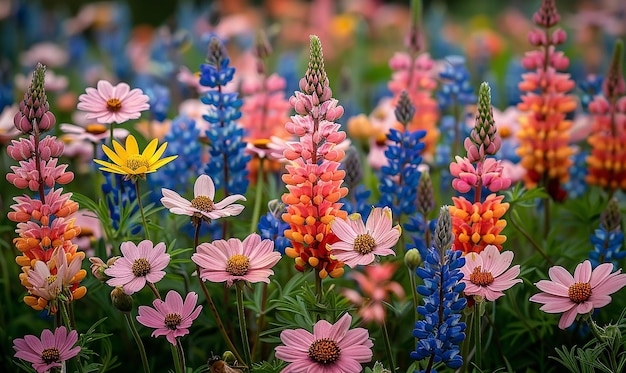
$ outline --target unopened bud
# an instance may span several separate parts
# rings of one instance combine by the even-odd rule
[[[129,295],[125,293],[122,287],[118,286],[113,289],[110,294],[112,303],[119,311],[124,312],[131,312],[133,305],[133,298]]]
[[[416,268],[422,263],[422,259],[420,254],[418,250],[414,248],[409,250],[405,253],[404,260],[405,264],[411,271],[415,271]]]

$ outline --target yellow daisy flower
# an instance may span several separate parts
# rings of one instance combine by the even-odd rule
[[[102,146],[104,152],[113,163],[95,159],[94,162],[102,166],[99,170],[125,175],[127,179],[131,179],[135,182],[137,178],[145,179],[145,174],[154,172],[159,168],[178,157],[177,155],[171,156],[161,159],[160,158],[163,154],[167,146],[167,142],[162,144],[157,150],[158,139],[154,138],[140,154],[136,139],[133,135],[129,135],[126,139],[125,148],[120,143],[113,141],[114,151],[105,145]]]

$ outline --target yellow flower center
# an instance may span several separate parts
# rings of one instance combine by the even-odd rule
[[[226,271],[235,276],[242,276],[246,274],[249,268],[249,258],[246,256],[240,254],[236,254],[229,258],[227,262]]]
[[[180,315],[175,313],[170,313],[165,316],[165,324],[167,328],[172,330],[176,330],[177,326],[181,323],[182,319]]]
[[[355,238],[354,243],[354,250],[359,253],[363,255],[367,254],[373,251],[375,244],[375,240],[368,234],[360,234]]]
[[[577,282],[570,286],[568,290],[568,295],[571,300],[576,303],[581,303],[585,301],[590,297],[592,292],[591,285],[588,283],[581,283]]]
[[[42,352],[42,360],[47,364],[53,363],[54,362],[58,362],[60,358],[60,353],[58,349],[56,348],[47,348],[49,349],[44,349]]]
[[[117,98],[111,98],[107,100],[107,109],[112,112],[116,112],[120,110],[122,107],[122,101]]]
[[[138,154],[132,154],[134,155],[129,155],[127,159],[126,160],[126,167],[127,167],[134,171],[138,169],[143,166],[147,168],[149,167],[149,163],[142,156]]]
[[[90,124],[85,127],[86,132],[90,134],[97,135],[104,133],[107,131],[107,127],[105,125],[99,124]]]
[[[325,364],[329,364],[334,362],[338,360],[340,355],[341,350],[335,341],[327,338],[322,338],[324,339],[319,339],[313,342],[309,348],[308,353],[309,358],[313,360],[318,363]]]
[[[490,284],[494,281],[494,279],[493,275],[489,272],[481,272],[481,266],[477,266],[474,270],[472,274],[470,276],[470,281],[475,284],[481,286],[486,286]]]
[[[191,206],[196,209],[205,212],[210,212],[214,210],[214,204],[212,200],[208,197],[206,196],[198,196],[191,200]]]
[[[512,134],[512,132],[510,128],[508,127],[501,127],[497,129],[499,133],[501,138],[504,139],[510,137]]]
[[[144,277],[150,272],[151,266],[147,259],[143,258],[139,258],[133,262],[132,269],[132,271],[135,277]]]

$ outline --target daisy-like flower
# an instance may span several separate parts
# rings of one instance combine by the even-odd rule
[[[191,292],[186,295],[184,302],[180,294],[175,291],[171,290],[167,294],[165,300],[157,299],[153,301],[154,308],[147,306],[140,306],[138,309],[137,321],[143,325],[150,328],[155,328],[151,335],[154,337],[165,335],[167,340],[173,345],[176,345],[176,338],[181,337],[188,334],[192,323],[199,315],[202,309],[201,305],[196,307],[198,296],[195,292]]]
[[[114,87],[110,82],[101,79],[97,84],[97,89],[90,87],[86,89],[86,94],[79,95],[78,109],[87,112],[86,119],[95,119],[100,123],[122,123],[132,119],[136,119],[140,117],[142,111],[149,109],[149,97],[143,94],[142,89],[136,88],[131,90],[128,84],[124,83],[120,83]]]
[[[214,183],[210,176],[206,175],[200,175],[194,185],[194,197],[190,202],[171,189],[162,188],[163,197],[161,199],[162,204],[174,214],[191,216],[194,221],[198,221],[202,219],[207,221],[229,216],[239,215],[245,206],[233,203],[240,200],[246,201],[245,196],[237,194],[229,196],[219,202],[215,203],[214,199],[215,195],[215,188]]]
[[[30,362],[35,370],[39,373],[47,372],[53,368],[60,368],[64,362],[76,356],[81,350],[80,346],[74,346],[78,339],[78,334],[76,330],[73,330],[68,333],[66,327],[62,326],[55,329],[54,333],[48,329],[43,330],[40,338],[34,335],[27,335],[22,338],[16,338],[13,342],[13,347],[16,351],[14,357]]]
[[[63,133],[62,140],[69,143],[77,141],[80,142],[89,142],[97,144],[109,138],[110,136],[110,132],[105,125],[93,123],[85,126],[81,126],[66,123],[61,124],[60,128]],[[119,139],[128,136],[129,132],[128,130],[121,128],[114,128],[113,134],[115,138]]]
[[[131,242],[125,242],[121,244],[121,251],[123,256],[114,262],[112,266],[103,271],[106,275],[112,277],[106,283],[111,286],[122,286],[126,294],[130,295],[141,290],[146,284],[146,282],[155,283],[161,280],[166,274],[164,270],[170,262],[170,255],[166,253],[166,247],[164,243],[158,243],[155,247],[150,240],[145,240],[136,245]]]
[[[351,373],[357,373],[362,371],[361,363],[367,363],[371,361],[373,354],[371,349],[373,344],[366,329],[362,328],[350,329],[351,317],[347,312],[335,324],[331,324],[324,320],[318,321],[313,328],[313,334],[304,329],[288,330],[282,331],[280,337],[284,345],[275,348],[277,358],[290,363],[281,373],[316,372]]]
[[[146,147],[142,153],[139,152],[139,148],[136,140],[133,135],[130,135],[126,138],[125,147],[113,140],[114,151],[104,145],[102,147],[105,153],[113,163],[95,159],[93,161],[102,166],[99,170],[125,175],[126,179],[131,179],[135,182],[137,178],[145,178],[145,174],[154,172],[159,168],[177,158],[179,156],[175,155],[160,159],[164,152],[167,146],[167,142],[162,144],[157,150],[158,139],[153,139]]]
[[[258,234],[254,233],[245,238],[243,242],[235,238],[227,240],[216,240],[211,243],[203,243],[198,246],[196,252],[191,256],[192,261],[201,267],[200,278],[213,282],[222,282],[226,281],[228,286],[232,285],[234,281],[264,282],[269,284],[269,276],[275,274],[271,268],[281,259],[280,253],[273,251],[274,245],[273,241],[267,239],[262,240]]]
[[[554,266],[549,269],[549,276],[552,281],[542,280],[535,284],[543,292],[534,295],[528,300],[538,303],[543,303],[540,309],[548,313],[557,313],[564,312],[558,324],[559,328],[564,329],[572,324],[578,314],[587,314],[610,303],[612,299],[610,295],[616,292],[626,285],[626,274],[621,274],[621,268],[612,273],[613,263],[604,263],[593,269],[589,260],[577,265],[573,277],[567,270],[560,266]]]
[[[353,268],[358,265],[367,265],[371,263],[375,260],[375,255],[383,256],[396,254],[392,248],[397,242],[401,233],[401,229],[399,225],[392,227],[392,213],[389,207],[382,208],[373,208],[365,224],[364,224],[360,214],[356,213],[348,216],[347,220],[336,218],[331,224],[331,229],[340,241],[331,245],[331,253],[339,260]]]
[[[502,292],[523,280],[515,278],[520,274],[520,265],[515,265],[509,269],[514,256],[513,251],[506,251],[501,253],[495,245],[488,245],[484,250],[479,253],[472,252],[465,255],[465,265],[460,269],[464,276],[462,280],[466,285],[464,292],[467,295],[479,296],[490,301],[494,301],[505,294]]]

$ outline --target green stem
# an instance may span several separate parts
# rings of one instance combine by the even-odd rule
[[[257,230],[257,226],[260,216],[261,207],[261,203],[263,199],[264,177],[264,171],[263,167],[264,163],[264,158],[259,156],[259,165],[257,173],[255,202],[254,206],[251,225],[250,232],[253,233]]]
[[[251,365],[251,358],[250,347],[248,337],[246,318],[245,312],[243,292],[243,288],[245,284],[243,281],[237,281],[236,286],[237,300],[237,304],[239,321],[239,325],[245,359],[245,363],[249,368]]]
[[[63,325],[65,325],[67,329],[74,329],[74,328],[70,320],[69,314],[67,308],[67,303],[65,302],[60,302],[60,306],[59,313],[60,311],[62,317]]]
[[[550,197],[546,197],[543,201],[544,213],[544,239],[546,239],[549,233],[550,227]]]
[[[144,373],[149,373],[150,370],[145,349],[143,343],[135,326],[130,315],[130,312],[124,312],[124,317],[131,332],[139,349],[140,355],[142,362]]]
[[[526,239],[528,239],[531,244],[540,254],[551,266],[555,265],[551,258],[547,255],[539,245],[528,232],[523,229],[519,224],[516,218],[517,214],[516,211],[512,211],[510,215],[509,221],[515,229],[519,231]]]
[[[413,298],[413,302],[414,308],[413,306],[414,316],[414,321],[417,321],[418,316],[417,309],[419,305],[418,293],[417,292],[415,275],[416,277],[415,271],[414,271],[409,268],[409,272],[410,284],[412,292]]]
[[[178,350],[177,346],[173,345],[170,342],[171,354],[172,352],[172,357],[174,364],[174,368],[176,373],[182,373],[179,356]]]
[[[316,268],[314,274],[315,272],[315,283],[316,301],[321,302],[323,298],[323,290],[322,279],[319,274],[319,270]]]
[[[475,332],[474,330],[475,336],[475,346],[476,350],[475,357],[475,364],[480,372],[482,353],[482,331],[481,327],[482,311],[485,303],[481,301],[476,303],[474,307],[474,313],[473,317],[475,318],[474,322]]]
[[[264,324],[264,318],[266,311],[265,307],[267,302],[268,290],[268,284],[263,282],[262,287],[262,296],[260,306],[261,307],[259,316],[257,319],[257,323],[255,335],[253,339],[253,345],[251,353],[251,358],[254,360],[258,348],[261,330],[263,330]]]
[[[148,225],[145,216],[143,206],[141,199],[140,187],[139,186],[138,180],[134,181],[136,191],[138,204],[142,219],[144,229],[146,237],[147,240],[151,240],[150,237]]]
[[[147,286],[148,286],[155,296],[156,299],[162,299],[158,290],[156,287],[156,285],[150,282],[146,282]]]
[[[466,324],[466,328],[467,334],[462,347],[461,354],[463,362],[463,366],[461,367],[460,372],[463,373],[467,371],[469,366],[470,341],[472,336],[473,328],[473,319],[474,311],[470,314],[465,314],[464,316]]]
[[[393,354],[391,347],[391,342],[389,336],[385,319],[383,319],[382,328],[383,337],[386,351],[391,369],[391,372],[395,372],[396,370],[395,360]]]

